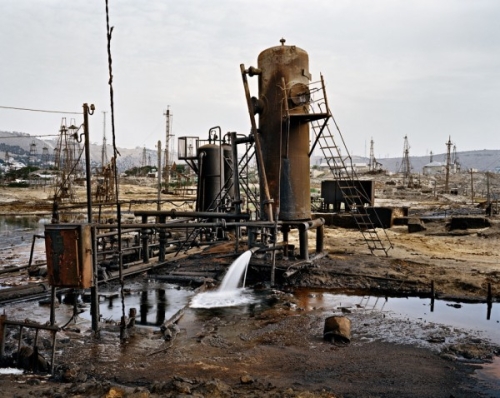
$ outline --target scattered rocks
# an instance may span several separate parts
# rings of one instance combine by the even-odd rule
[[[240,382],[243,384],[250,384],[254,382],[254,380],[252,376],[248,375],[242,375],[240,378]]]

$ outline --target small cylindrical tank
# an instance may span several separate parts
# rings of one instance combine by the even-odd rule
[[[232,188],[232,172],[228,163],[228,159],[231,159],[232,155],[231,146],[226,144],[218,145],[210,143],[199,147],[197,151],[198,155],[199,174],[198,177],[198,191],[196,209],[198,211],[224,211],[226,199],[222,202],[221,201],[225,196],[228,200],[230,195],[225,195],[231,185]]]
[[[274,201],[274,213],[279,206],[279,220],[302,220],[311,218],[310,191],[309,128],[309,123],[303,116],[308,113],[307,108],[310,99],[308,87],[310,78],[308,60],[308,54],[303,50],[295,46],[287,46],[282,39],[282,45],[266,49],[258,55],[259,83],[259,126],[263,159],[269,188],[270,196]],[[261,202],[265,201],[261,194]]]

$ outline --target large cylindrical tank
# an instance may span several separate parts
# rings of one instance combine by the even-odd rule
[[[231,193],[232,183],[232,172],[228,163],[232,157],[231,146],[226,144],[221,145],[211,144],[207,144],[197,148],[199,173],[198,178],[198,191],[196,209],[198,211],[223,211],[226,206],[228,199],[232,199]]]
[[[259,77],[259,101],[261,108],[259,115],[259,126],[263,159],[271,198],[274,200],[274,212],[279,205],[279,219],[289,221],[311,219],[310,190],[309,131],[308,121],[299,115],[307,114],[307,106],[309,102],[309,75],[308,55],[305,51],[295,46],[286,46],[282,40],[282,45],[263,50],[258,57],[258,67],[261,71]],[[286,119],[287,109],[290,117]]]

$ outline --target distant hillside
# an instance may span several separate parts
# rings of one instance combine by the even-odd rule
[[[37,154],[41,156],[44,146],[52,156],[57,143],[57,139],[43,140],[31,136],[25,133],[0,131],[0,160],[5,159],[5,151],[18,160],[27,162],[31,145],[35,143]],[[488,150],[484,150],[457,152],[457,156],[463,170],[472,168],[481,171],[493,171],[500,172],[500,150]],[[117,160],[119,172],[142,165],[144,148],[137,147],[132,149],[128,148],[117,148],[120,155]],[[421,173],[424,166],[431,161],[429,156],[410,156],[410,163],[413,173]],[[383,168],[391,172],[398,172],[402,161],[402,157],[376,159],[382,164]],[[91,163],[95,166],[101,165],[102,144],[90,144]],[[157,149],[146,149],[146,164],[153,166],[157,165]],[[446,154],[442,153],[433,155],[433,161],[445,162]],[[369,158],[355,156],[352,161],[355,163],[369,163]],[[321,165],[321,158],[316,156],[311,159],[311,165]],[[107,156],[109,161],[112,156],[112,146],[107,144]]]
[[[462,170],[472,169],[476,169],[479,171],[485,171],[500,172],[500,150],[488,150],[484,150],[457,152],[457,158]],[[410,156],[410,163],[413,173],[421,173],[424,166],[430,162],[430,156]],[[384,169],[393,172],[397,172],[400,168],[402,157],[390,158],[376,159],[382,164]],[[446,163],[446,153],[432,155],[434,161]]]
[[[25,133],[0,131],[0,159],[5,160],[5,151],[8,151],[10,156],[21,162],[27,164],[30,152],[34,148],[40,160],[45,147],[50,157],[54,155],[54,149],[57,145],[57,138],[43,140],[39,138],[33,137]],[[141,166],[143,158],[144,148],[137,147],[133,149],[125,148],[117,148],[120,155],[117,160],[118,171],[122,172],[133,167]],[[94,144],[90,144],[91,163],[93,168],[101,164],[102,150],[102,145]],[[146,149],[146,162],[150,165],[157,165],[157,150]],[[109,162],[113,154],[112,146],[107,144],[107,156]],[[82,149],[84,143],[80,144]]]

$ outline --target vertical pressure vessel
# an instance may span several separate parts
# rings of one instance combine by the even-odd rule
[[[199,167],[198,178],[198,190],[196,211],[222,211],[226,210],[226,204],[230,202],[234,194],[234,189],[232,186],[232,171],[230,163],[232,156],[230,145],[225,144],[221,145],[211,144],[206,144],[198,148],[198,163]]]
[[[311,219],[310,190],[309,131],[309,123],[304,116],[308,112],[307,107],[310,98],[308,88],[310,78],[308,60],[308,54],[303,50],[295,46],[287,46],[282,39],[282,45],[266,49],[258,55],[259,81],[259,100],[260,106],[258,127],[261,135],[262,154],[271,198],[274,202],[273,207],[275,212],[279,207],[279,219],[289,221]]]

